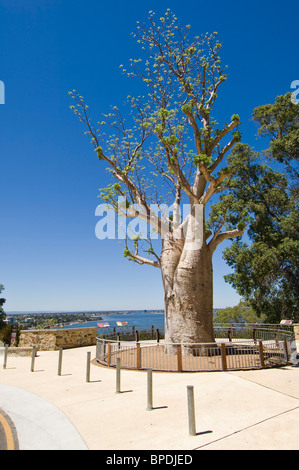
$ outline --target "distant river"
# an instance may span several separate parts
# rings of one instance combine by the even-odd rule
[[[109,328],[117,327],[117,322],[121,321],[124,322],[128,322],[128,328],[135,326],[137,330],[141,326],[146,326],[151,327],[152,325],[156,328],[160,328],[164,327],[164,312],[158,311],[143,311],[135,311],[115,312],[107,314],[99,312],[99,316],[103,319],[99,320],[77,323],[66,326],[66,328],[71,328],[94,327],[99,323],[105,322],[109,323]],[[102,333],[105,333],[105,328],[98,328],[98,332],[102,331]],[[215,316],[215,310],[214,313]]]
[[[139,326],[150,326],[154,325],[155,328],[164,327],[164,312],[158,311],[159,312],[151,311],[128,311],[124,312],[119,312],[111,313],[107,314],[99,312],[99,316],[103,319],[99,320],[77,323],[66,326],[66,328],[71,328],[94,327],[99,323],[105,322],[109,323],[109,327],[112,328],[117,327],[117,322],[121,321],[124,322],[128,322],[129,327],[135,326],[136,328]],[[98,328],[98,331],[103,331],[103,328]]]

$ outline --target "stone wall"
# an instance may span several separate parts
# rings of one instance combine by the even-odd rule
[[[78,347],[96,345],[97,327],[92,327],[84,328],[37,330],[22,330],[20,334],[19,347],[29,347],[36,346],[38,350],[57,350],[61,348],[65,349]]]
[[[295,339],[298,340],[299,340],[299,324],[295,324],[293,325],[294,329]]]
[[[30,347],[21,347],[23,348],[17,347],[8,347],[7,352],[8,356],[32,356],[32,348]],[[0,347],[0,356],[4,355],[4,347]]]

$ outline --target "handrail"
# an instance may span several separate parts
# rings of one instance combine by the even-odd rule
[[[286,337],[290,339],[294,337],[294,332],[291,330],[286,330],[279,328],[266,328],[258,326],[255,324],[229,324],[219,325],[214,325],[215,339],[223,338],[224,331],[226,333],[225,337],[230,341],[241,339],[270,339],[272,338],[276,340]],[[113,332],[109,332],[103,335],[104,338],[115,338],[115,340],[139,341],[139,337],[141,340],[150,339],[163,339],[165,332],[164,325],[159,325],[153,326],[145,325],[143,326],[129,327],[117,329],[114,327]],[[122,335],[126,339],[122,339]]]

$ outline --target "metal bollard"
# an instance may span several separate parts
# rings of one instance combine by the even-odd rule
[[[116,393],[120,393],[120,375],[121,371],[120,364],[120,358],[116,358]]]
[[[6,369],[7,363],[8,349],[8,345],[5,345],[4,352],[4,358],[3,365],[3,369]]]
[[[86,382],[90,382],[90,366],[91,352],[87,352],[87,356],[86,371]]]
[[[31,365],[31,372],[34,372],[35,357],[36,353],[36,346],[33,346],[32,349]]]
[[[153,396],[152,377],[152,369],[148,369],[147,372],[147,410],[152,410],[153,408]]]
[[[63,350],[61,347],[59,350],[58,368],[58,376],[61,376],[62,364],[62,354]]]
[[[159,343],[160,337],[159,329],[156,329],[156,331],[157,343]]]
[[[188,405],[188,409],[189,429],[189,435],[194,436],[196,435],[195,415],[194,398],[194,387],[190,385],[188,386],[187,387]]]

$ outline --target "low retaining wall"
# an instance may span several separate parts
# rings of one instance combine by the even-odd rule
[[[43,330],[22,330],[20,334],[19,347],[31,347],[36,346],[38,350],[57,350],[61,348],[65,349],[72,348],[95,345],[96,343],[97,327],[88,327],[84,328]]]
[[[30,347],[8,347],[7,352],[9,357],[10,356],[31,356],[32,354],[32,348]],[[0,347],[0,356],[3,355],[4,355],[4,352],[5,348],[4,347]]]

